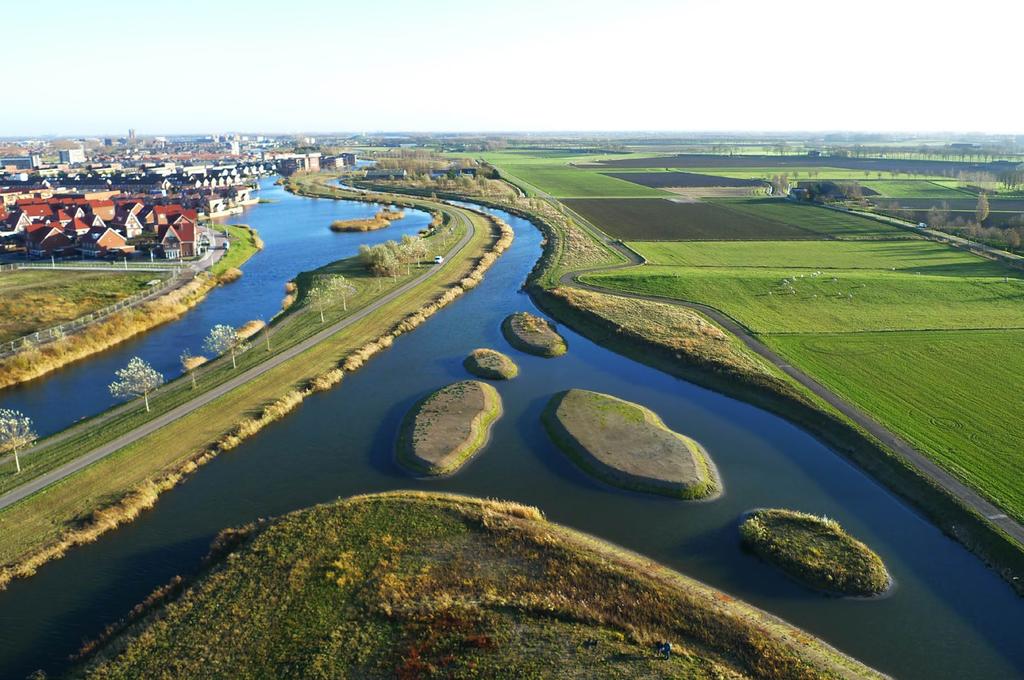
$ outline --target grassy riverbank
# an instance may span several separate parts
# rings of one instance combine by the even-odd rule
[[[416,277],[419,272],[394,279],[371,279],[350,260],[327,267],[346,270],[358,292],[348,300],[348,311],[338,303],[324,311],[327,325],[357,313],[366,314],[357,322],[307,350],[83,470],[0,512],[0,526],[6,539],[0,547],[0,585],[15,576],[31,574],[38,564],[58,556],[75,543],[92,540],[101,532],[131,518],[154,502],[158,492],[177,482],[217,452],[235,446],[241,439],[295,407],[307,394],[340,379],[341,369],[354,370],[373,353],[389,346],[396,336],[411,329],[478,280],[495,256],[486,253],[496,247],[498,227],[484,216],[457,208],[437,206],[450,213],[457,230],[447,249],[472,227],[469,243],[420,283],[368,312],[369,305]],[[49,447],[23,458],[24,473],[15,480],[13,468],[0,471],[0,489],[10,488],[114,439],[198,396],[187,378],[174,381],[150,398],[153,411],[148,414],[134,403],[71,428]],[[262,339],[238,357],[238,370],[232,369],[230,358],[213,361],[196,370],[200,391],[222,384],[325,327],[301,300],[269,328],[271,351],[267,352]]]
[[[670,677],[853,678],[880,677],[876,672],[776,618],[691,579],[601,541],[546,521],[537,509],[517,504],[446,495],[401,492],[357,497],[292,513],[276,520],[223,534],[204,570],[192,584],[171,584],[97,645],[75,676],[110,679],[153,676],[173,667],[177,675],[212,677],[544,677]],[[659,659],[652,648],[660,639],[673,641],[672,659]]]
[[[0,274],[0,347],[10,340],[77,319],[146,290],[149,281],[166,276],[164,272],[128,272],[51,271],[44,269],[23,269]]]

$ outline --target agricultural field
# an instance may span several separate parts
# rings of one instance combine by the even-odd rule
[[[914,238],[910,232],[873,220],[813,206],[797,204],[776,199],[727,199],[704,202],[633,199],[579,199],[563,201],[566,205],[579,213],[613,237],[625,240],[779,240],[846,239],[889,239]]]
[[[722,201],[718,203],[732,210],[760,218],[773,220],[814,233],[817,238],[832,238],[844,240],[878,240],[911,239],[917,238],[914,234],[889,224],[866,218],[820,207],[777,199],[740,200]]]
[[[732,316],[756,333],[839,333],[906,330],[1024,328],[1024,280],[998,277],[961,277],[872,270],[848,270],[796,271],[792,269],[685,267],[648,266],[584,277],[589,282],[615,289],[708,304]]]
[[[774,348],[836,392],[868,412],[971,485],[981,490],[1017,519],[1024,518],[1024,487],[1020,475],[1024,429],[1020,385],[1024,383],[1024,329],[998,331],[951,331],[806,335],[779,335],[766,338]]]
[[[940,199],[962,199],[977,200],[975,195],[965,189],[954,186],[948,186],[938,182],[922,180],[868,180],[860,182],[863,186],[873,190],[885,198],[901,198]]]
[[[24,269],[0,274],[0,342],[4,342],[75,319],[117,302],[147,289],[149,282],[165,274],[152,272],[134,273],[67,271],[56,271]]]
[[[898,240],[898,231],[893,240],[794,240],[752,243],[723,241],[702,243],[631,241],[627,244],[648,260],[649,265],[584,277],[588,282],[610,288],[708,304],[734,317],[793,364],[869,413],[1017,518],[1024,519],[1024,485],[1019,474],[1024,426],[1017,415],[1024,409],[1019,386],[1024,378],[1024,280],[1018,270],[928,240]],[[790,218],[805,206],[762,201],[758,215]],[[755,202],[718,202],[736,210],[753,210]],[[814,225],[803,217],[798,224],[809,229]],[[830,214],[821,208],[805,208],[817,214]]]
[[[789,267],[821,270],[840,269],[873,269],[942,276],[1003,276],[1004,268],[997,263],[931,241],[918,240],[914,241],[789,241],[767,242],[627,242],[628,246],[641,255],[651,264],[687,267],[779,268]]]
[[[694,187],[698,188],[711,187],[761,187],[764,183],[757,180],[729,177],[681,172],[630,172],[628,173],[603,173],[607,176],[612,177],[652,188]]]
[[[730,155],[678,154],[645,158],[635,156],[600,160],[599,164],[606,168],[812,168],[825,167],[859,171],[863,172],[951,177],[963,171],[984,171],[996,173],[1010,165],[1003,163],[962,163],[950,161],[864,158],[848,158],[828,156],[813,157],[804,155]]]
[[[606,175],[599,172],[600,168],[585,169],[569,164],[576,162],[592,162],[605,156],[582,154],[578,151],[531,151],[517,152],[486,153],[481,155],[484,160],[498,167],[503,174],[521,184],[531,193],[546,193],[560,198],[579,197],[600,197],[663,196],[664,192]]]

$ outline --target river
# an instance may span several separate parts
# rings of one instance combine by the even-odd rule
[[[174,575],[192,573],[218,530],[352,494],[402,488],[451,491],[537,504],[552,519],[633,549],[784,618],[880,670],[904,678],[1006,678],[1024,675],[1024,647],[1018,642],[1024,623],[1024,603],[997,575],[869,477],[802,430],[769,413],[677,379],[603,349],[567,329],[568,355],[553,360],[529,356],[508,347],[499,330],[501,320],[514,310],[538,311],[520,288],[541,251],[539,232],[527,221],[495,211],[515,229],[516,240],[479,285],[328,392],[310,397],[294,413],[204,467],[190,480],[167,493],[138,520],[66,555],[0,594],[0,670],[5,678],[21,678],[38,667],[56,673],[67,667],[66,656]],[[710,503],[690,503],[611,489],[588,478],[550,443],[538,419],[550,394],[573,386],[601,391],[646,405],[660,414],[668,426],[704,443],[725,481],[725,495]],[[466,376],[460,362],[471,349],[486,345],[509,353],[521,367],[519,378],[499,385],[505,413],[495,426],[490,444],[457,475],[433,481],[409,478],[393,461],[394,434],[405,411],[426,392]],[[788,507],[833,517],[880,554],[896,579],[890,595],[872,600],[827,597],[808,591],[740,549],[736,526],[740,515],[761,505]],[[279,203],[256,206],[239,218],[264,234],[269,256],[277,231],[307,230],[307,219],[323,229],[326,212],[349,210],[348,203],[295,197],[276,190],[270,193]],[[282,283],[304,265],[281,262],[276,276]],[[272,312],[280,298],[280,286],[258,310]]]

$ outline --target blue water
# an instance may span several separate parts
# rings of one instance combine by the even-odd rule
[[[0,594],[0,678],[21,678],[40,666],[54,673],[67,668],[66,656],[175,575],[193,573],[218,530],[353,494],[403,488],[450,491],[515,500],[539,506],[550,518],[637,551],[780,616],[883,671],[902,678],[1011,678],[1024,676],[1024,602],[997,575],[868,476],[803,431],[770,413],[677,379],[613,353],[562,327],[570,352],[557,360],[530,356],[511,348],[500,334],[500,320],[515,310],[538,311],[520,288],[541,250],[539,233],[525,220],[502,214],[515,230],[517,239],[480,284],[328,392],[310,397],[293,413],[202,468],[194,477],[162,496],[154,509],[92,544],[77,548]],[[538,419],[550,395],[572,386],[597,390],[650,406],[673,428],[704,443],[722,475],[726,494],[710,503],[691,503],[621,491],[591,480],[550,443]],[[485,345],[508,353],[520,366],[519,378],[497,385],[505,407],[488,446],[455,476],[434,480],[411,479],[393,461],[395,432],[408,407],[429,391],[467,376],[460,362],[470,350]],[[752,507],[788,507],[831,516],[881,554],[897,583],[889,597],[870,600],[831,598],[809,591],[739,548],[737,520]],[[243,219],[268,234],[303,219],[319,219],[325,202],[283,195],[281,204],[256,206]],[[267,305],[273,311],[280,288]],[[281,282],[295,272],[280,272]]]
[[[203,355],[202,342],[214,324],[229,324],[237,327],[253,319],[269,320],[280,308],[285,283],[299,272],[314,269],[335,260],[355,255],[361,243],[374,244],[417,232],[428,224],[431,217],[423,211],[406,210],[406,217],[383,230],[363,233],[335,233],[327,228],[333,220],[371,217],[380,206],[352,201],[305,199],[297,201],[269,178],[261,181],[259,197],[277,202],[249,207],[245,213],[221,221],[230,224],[248,224],[250,215],[259,214],[257,229],[266,246],[241,267],[245,275],[238,281],[216,288],[198,305],[178,320],[30,382],[0,391],[0,408],[16,409],[32,417],[40,437],[63,429],[80,419],[100,413],[116,403],[107,390],[115,372],[135,356],[141,357],[170,379],[182,373],[179,357],[185,349]]]

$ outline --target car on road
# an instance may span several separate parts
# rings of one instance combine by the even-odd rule
[[[436,255],[433,260],[435,264],[442,264],[444,261],[444,257],[440,255]]]

